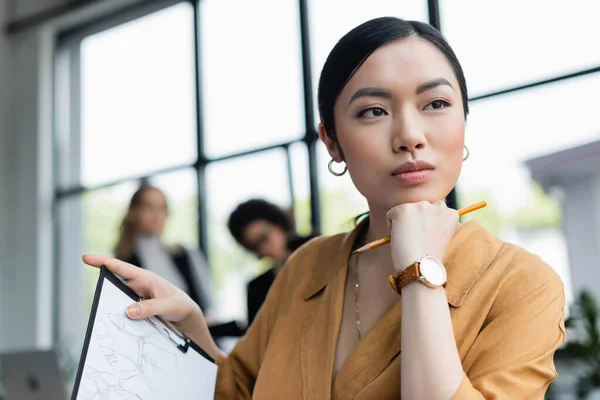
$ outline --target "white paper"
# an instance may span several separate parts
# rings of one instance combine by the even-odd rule
[[[106,400],[141,400],[186,399],[203,400],[214,399],[217,366],[203,357],[191,348],[185,354],[162,332],[144,320],[130,320],[125,313],[126,308],[134,301],[107,279],[104,279],[101,294],[77,396],[77,400],[101,399]]]

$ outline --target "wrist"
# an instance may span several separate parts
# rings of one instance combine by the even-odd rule
[[[197,344],[211,356],[216,360],[218,356],[223,354],[214,341],[211,335],[203,313],[199,306],[195,305],[191,313],[183,320],[178,324],[178,328],[189,338]]]
[[[438,291],[444,291],[444,286],[434,287],[429,287],[421,282],[416,280],[410,282],[406,284],[400,288],[401,295],[404,297],[408,295],[409,296],[415,294],[417,295],[421,293],[432,293]]]
[[[197,341],[197,336],[198,327],[202,326],[202,324],[206,324],[206,321],[202,312],[200,308],[196,305],[192,310],[185,318],[180,321],[176,323],[178,329],[184,334],[192,340]]]

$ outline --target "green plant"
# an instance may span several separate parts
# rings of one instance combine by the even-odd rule
[[[587,399],[592,390],[600,388],[600,328],[599,323],[600,311],[600,307],[594,297],[590,292],[583,290],[579,294],[571,308],[571,313],[569,317],[565,322],[566,327],[574,331],[574,335],[575,339],[568,341],[565,346],[557,351],[556,358],[560,358],[575,361],[582,366],[582,371],[577,380],[576,390],[577,398],[581,400]],[[552,389],[546,399],[552,398]]]

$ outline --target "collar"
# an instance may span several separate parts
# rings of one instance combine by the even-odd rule
[[[471,221],[460,226],[451,241],[443,261],[447,271],[448,277],[446,292],[449,304],[455,307],[460,307],[471,288],[489,266],[502,246],[503,242],[496,238],[477,222]],[[326,287],[341,269],[347,268],[349,256],[360,233],[368,224],[368,218],[359,223],[351,232],[322,238],[314,242],[315,247],[310,262],[319,263],[320,267],[314,269],[314,274],[304,293],[304,300],[308,300],[313,297]]]

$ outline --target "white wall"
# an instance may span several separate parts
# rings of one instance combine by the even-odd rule
[[[3,322],[0,326],[0,349],[14,348],[45,347],[51,344],[52,277],[51,272],[52,253],[51,220],[52,177],[51,146],[51,124],[49,110],[45,105],[50,94],[50,68],[39,68],[39,60],[47,56],[47,35],[35,32],[7,38],[4,34],[0,40],[0,57],[1,63],[0,82],[2,96],[0,100],[2,164],[0,183],[2,218],[2,227],[0,241],[0,273],[2,278],[0,284],[0,315]],[[5,8],[2,20],[6,22]]]
[[[600,172],[594,177],[589,175],[576,180],[572,179],[568,182],[563,183],[565,198],[563,204],[563,226],[568,244],[569,258],[569,263],[571,267],[571,279],[575,296],[581,289],[587,289],[593,292],[596,297],[600,300]]]

